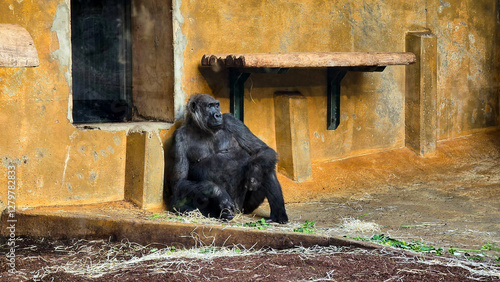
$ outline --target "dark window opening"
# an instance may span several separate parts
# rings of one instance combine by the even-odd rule
[[[130,0],[71,0],[72,77],[73,115],[73,123],[120,122],[130,120],[132,113],[131,73],[130,10]]]

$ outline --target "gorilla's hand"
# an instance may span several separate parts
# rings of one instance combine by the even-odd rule
[[[219,201],[219,207],[221,211],[220,218],[228,221],[233,219],[234,217],[235,212],[236,208],[233,202],[230,198],[226,198]]]
[[[284,224],[288,222],[288,217],[285,211],[284,210],[276,213],[271,213],[271,220],[280,224]]]

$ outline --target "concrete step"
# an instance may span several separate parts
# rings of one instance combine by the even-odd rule
[[[109,239],[113,241],[127,240],[143,245],[158,243],[179,248],[187,248],[205,246],[229,247],[235,245],[248,249],[250,248],[259,249],[263,248],[282,249],[300,246],[304,247],[321,246],[348,246],[369,249],[376,248],[376,245],[339,237],[289,232],[280,232],[241,227],[227,226],[223,224],[197,224],[170,222],[166,219],[162,220],[149,219],[145,216],[154,213],[142,210],[125,201],[118,201],[91,205],[77,206],[43,207],[18,211],[12,219],[6,211],[2,216],[1,220],[2,224],[1,234],[9,238],[11,230],[16,236],[26,236],[35,238],[66,239]],[[15,230],[6,228],[14,225]]]

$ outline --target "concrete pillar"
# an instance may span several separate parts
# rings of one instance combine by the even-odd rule
[[[301,182],[312,178],[312,172],[311,165],[307,107],[307,101],[305,97],[298,92],[275,92],[275,126],[277,151],[279,155],[278,170],[287,175],[295,181]]]
[[[127,136],[126,157],[125,188],[125,199],[130,201],[144,209],[162,208],[164,204],[163,199],[164,156],[162,144],[159,133],[155,132],[146,132],[132,133]]]
[[[406,51],[414,53],[417,58],[416,63],[406,67],[406,83],[405,106],[405,142],[406,146],[422,157],[430,156],[436,152],[437,126],[437,42],[436,36],[430,33],[418,32],[411,32],[406,35]]]

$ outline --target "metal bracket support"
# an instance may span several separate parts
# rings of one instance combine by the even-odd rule
[[[335,130],[339,126],[340,122],[340,97],[341,81],[345,76],[348,71],[344,68],[337,68],[329,67],[327,70],[327,130]]]
[[[244,84],[250,75],[250,73],[242,72],[234,68],[229,68],[229,78],[230,100],[230,112],[238,119],[244,122]]]

